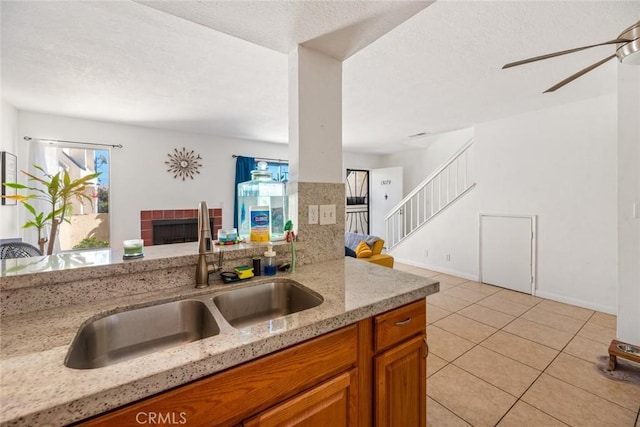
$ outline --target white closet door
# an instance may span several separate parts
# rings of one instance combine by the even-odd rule
[[[529,216],[506,216],[480,215],[480,254],[481,262],[480,269],[482,282],[526,293],[533,294],[534,285],[535,225],[535,217]]]

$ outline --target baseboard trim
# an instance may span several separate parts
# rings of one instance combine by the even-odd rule
[[[595,304],[578,298],[569,297],[551,292],[535,289],[535,296],[558,302],[565,303],[613,315],[617,315],[617,307],[615,306],[612,307],[599,304]]]
[[[536,289],[535,292],[535,296],[558,302],[569,304],[597,311],[613,315],[617,315],[617,306],[608,306],[594,303],[577,298],[570,297],[552,292]],[[460,277],[474,281],[479,281],[479,276],[451,269],[443,268],[440,266],[436,266],[418,262],[411,260],[394,257],[396,262],[420,268],[423,268],[441,273]]]
[[[395,261],[403,264],[410,265],[415,267],[422,268],[434,271],[441,273],[459,277],[474,281],[479,281],[479,276],[459,271],[452,269],[442,268],[441,266],[437,266],[416,262],[412,260],[404,259],[394,256]]]

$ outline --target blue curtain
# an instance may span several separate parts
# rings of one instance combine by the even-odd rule
[[[238,184],[247,181],[251,180],[251,171],[255,169],[255,158],[251,157],[238,156],[236,159],[236,167],[234,196],[234,215],[233,222],[235,228],[238,228],[238,208],[239,210],[238,201]]]

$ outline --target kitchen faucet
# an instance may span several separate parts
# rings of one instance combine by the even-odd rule
[[[206,202],[201,201],[199,205],[198,214],[198,261],[196,269],[196,288],[206,288],[208,285],[209,274],[222,270],[223,252],[219,249],[219,254],[218,263],[209,264],[206,259],[206,254],[211,252],[212,240],[208,208]]]

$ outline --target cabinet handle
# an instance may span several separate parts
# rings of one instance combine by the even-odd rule
[[[425,360],[428,357],[429,353],[429,347],[428,342],[426,337],[425,336],[424,340],[426,351],[425,356]]]
[[[411,317],[409,317],[403,321],[397,322],[394,324],[397,326],[403,326],[409,324],[411,321]]]

